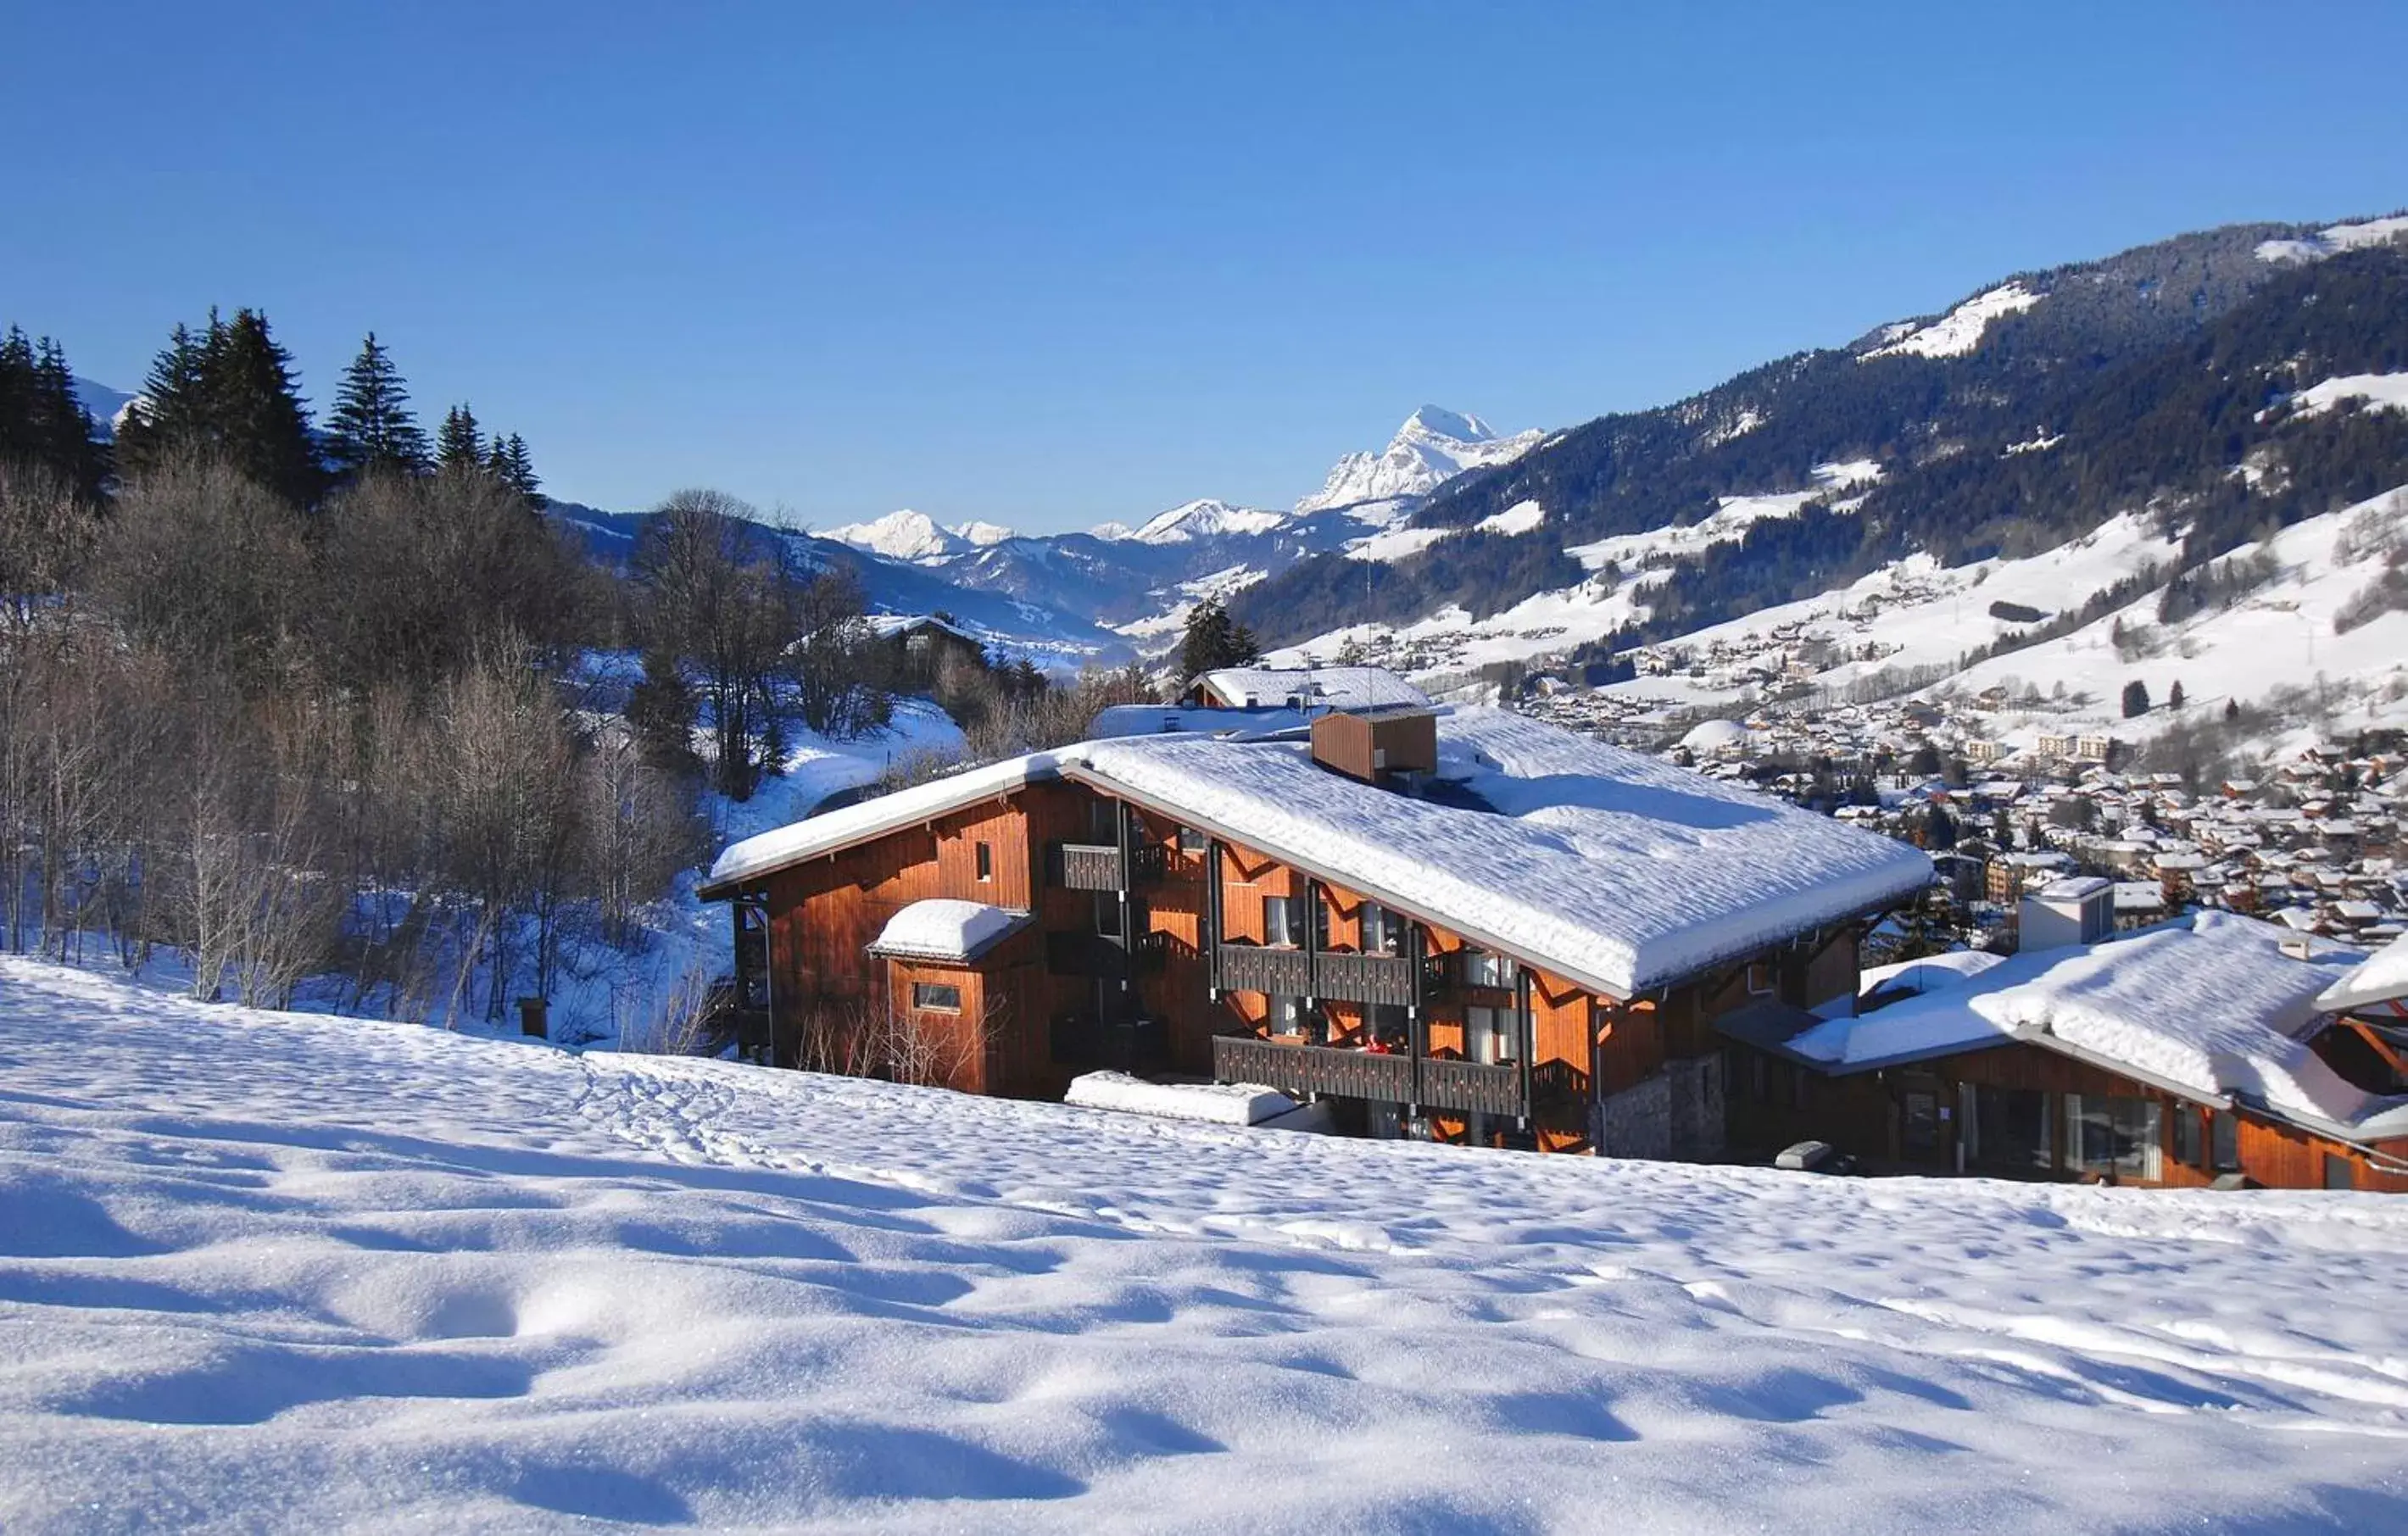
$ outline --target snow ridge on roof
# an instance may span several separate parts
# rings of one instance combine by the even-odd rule
[[[823,852],[831,852],[871,837],[1057,775],[1057,754],[1039,753],[1010,759],[932,780],[765,832],[734,844],[723,851],[712,866],[705,889],[751,877]]]
[[[1410,904],[1469,934],[1505,946],[1565,976],[1627,996],[1913,893],[1931,879],[1928,857],[1903,844],[1501,709],[1462,709],[1440,719],[1440,778],[1450,782],[1449,801],[1486,804],[1479,811],[1363,784],[1314,766],[1306,744],[1171,736],[1092,743],[1081,749],[1085,776],[1187,811],[1253,845],[1316,869],[1336,882]]]
[[[2317,1006],[2323,1011],[2335,1013],[2408,997],[2408,934],[2394,940],[2348,973],[2317,999]]]
[[[2347,1127],[2395,1105],[2342,1080],[2307,1045],[2319,1013],[2318,995],[2359,957],[2338,949],[2301,960],[2282,951],[2288,935],[2273,925],[2214,910],[2184,920],[2088,946],[2057,947],[2016,956],[1957,987],[1899,1003],[1861,1017],[1832,1021],[1788,1042],[1797,1053],[1849,1070],[2023,1039],[2060,1042],[2073,1051],[2128,1068],[2133,1074],[2211,1101],[2238,1096],[2284,1115]]]
[[[1422,690],[1387,670],[1369,666],[1331,666],[1297,669],[1253,667],[1217,669],[1204,674],[1197,680],[1234,705],[1281,706],[1298,697],[1311,704],[1344,710],[1394,706],[1428,707],[1432,702]]]
[[[970,961],[1030,920],[1031,913],[985,903],[952,899],[924,899],[906,904],[890,918],[869,948],[873,953],[939,960]]]

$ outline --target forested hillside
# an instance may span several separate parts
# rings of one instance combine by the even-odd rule
[[[1412,521],[1453,535],[1392,562],[1316,558],[1239,596],[1236,609],[1275,644],[1365,621],[1399,623],[1455,604],[1477,619],[1588,576],[1569,549],[1600,539],[1700,522],[1727,498],[1813,490],[1816,465],[1863,461],[1874,465],[1879,482],[1860,495],[1826,494],[1678,564],[1626,640],[1667,634],[1814,591],[1918,549],[1949,562],[2045,548],[2121,511],[2152,510],[2182,525],[2188,564],[2204,561],[2252,536],[2408,480],[2408,415],[2286,411],[2285,395],[2333,376],[2398,370],[2408,339],[2408,251],[2382,241],[2390,225],[2368,224],[2320,248],[2289,226],[2242,226],[2182,237],[2113,258],[2011,278],[1931,323],[1902,322],[1842,347],[1784,358],[1670,407],[1595,420],[1443,490]],[[1545,509],[1544,535],[1481,529],[1476,525],[1530,503]]]
[[[655,939],[652,909],[709,848],[710,807],[743,801],[788,765],[796,741],[876,737],[899,694],[933,696],[989,750],[1076,732],[1096,698],[969,646],[922,655],[870,624],[860,581],[718,491],[686,491],[624,526],[628,537],[597,561],[580,525],[548,516],[528,446],[453,404],[432,434],[419,425],[400,367],[371,334],[318,417],[265,315],[244,310],[174,332],[109,444],[78,401],[63,348],[12,332],[0,348],[0,948],[85,958],[98,946],[133,969],[172,951],[195,994],[285,1006],[309,979],[318,1003],[408,1017],[500,1017],[514,998],[552,996],[570,956],[641,951]]]

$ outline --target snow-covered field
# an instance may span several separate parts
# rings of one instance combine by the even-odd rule
[[[2408,1320],[2394,1302],[2408,1245],[2408,1203],[2379,1195],[2147,1193],[1976,1182],[1866,1181],[1366,1143],[1148,1119],[684,1060],[567,1053],[404,1026],[204,1007],[76,972],[0,960],[0,1529],[551,1529],[588,1521],[869,1530],[2398,1529],[2408,1524]]]

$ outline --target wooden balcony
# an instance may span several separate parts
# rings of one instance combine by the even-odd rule
[[[1519,1067],[1288,1044],[1245,1036],[1218,1036],[1213,1041],[1214,1076],[1218,1081],[1258,1083],[1300,1096],[1315,1094],[1417,1105],[1425,1109],[1517,1117],[1527,1116]]]
[[[1313,995],[1323,999],[1381,1005],[1410,1006],[1415,1002],[1412,960],[1386,954],[1323,951],[1315,957]]]
[[[1123,889],[1121,850],[1114,845],[1055,843],[1048,847],[1048,882],[1059,888],[1078,890],[1113,892]]]
[[[1060,889],[1110,893],[1144,886],[1163,874],[1163,860],[1159,848],[1148,843],[1130,848],[1125,881],[1121,849],[1116,845],[1059,842],[1047,846],[1047,876],[1050,884]]]
[[[1317,1094],[1402,1103],[1412,1102],[1412,1061],[1410,1057],[1297,1045],[1286,1045],[1248,1037],[1216,1036],[1213,1041],[1214,1074],[1219,1081],[1256,1083],[1299,1096]]]
[[[1220,946],[1219,984],[1224,989],[1291,996],[1311,995],[1311,960],[1303,949],[1226,943]]]
[[[1426,1107],[1495,1116],[1516,1116],[1526,1115],[1528,1109],[1523,1098],[1521,1072],[1518,1066],[1425,1058],[1420,1063],[1421,1102]]]

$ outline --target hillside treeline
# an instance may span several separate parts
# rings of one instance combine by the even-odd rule
[[[417,424],[401,375],[372,334],[318,422],[264,316],[249,310],[175,333],[109,445],[77,403],[63,352],[13,333],[0,351],[0,948],[85,959],[99,945],[136,968],[168,948],[189,964],[194,993],[281,1006],[306,980],[339,994],[311,1001],[416,1017],[500,1017],[517,995],[552,995],[578,957],[645,943],[642,910],[708,851],[703,796],[744,797],[782,764],[796,731],[852,735],[883,724],[896,689],[937,691],[990,732],[1045,714],[1046,679],[957,658],[943,677],[878,637],[851,578],[800,568],[733,497],[683,491],[649,517],[624,570],[596,564],[548,518],[527,447],[454,405],[431,437]]]

